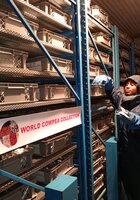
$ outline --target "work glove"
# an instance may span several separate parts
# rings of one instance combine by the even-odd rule
[[[135,114],[134,113],[127,110],[122,107],[121,106],[117,112],[117,116],[119,116],[122,121],[126,124],[127,124],[130,129],[135,128],[133,129],[137,129],[139,127],[140,129],[140,126],[139,121],[140,123],[139,118],[139,116]]]
[[[96,76],[92,83],[92,85],[100,85],[101,84],[105,86],[105,89],[106,93],[111,93],[114,87],[113,81],[111,77],[104,75],[99,75],[101,76]]]

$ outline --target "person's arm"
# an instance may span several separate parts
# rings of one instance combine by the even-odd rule
[[[129,129],[140,129],[140,116],[121,107],[121,101],[122,95],[119,89],[115,88],[114,86],[113,79],[112,81],[111,77],[104,75],[99,75],[101,76],[96,76],[92,84],[94,85],[103,84],[105,86],[105,90],[107,95],[115,107],[117,111],[118,115],[123,122],[127,124]]]
[[[129,129],[134,129],[132,130],[140,129],[140,116],[136,114],[121,107],[120,106],[120,111],[118,111],[118,114],[122,121],[126,124],[127,124]]]
[[[101,84],[105,86],[105,91],[108,97],[111,101],[113,105],[114,105],[116,109],[119,109],[121,101],[122,96],[120,90],[115,87],[114,88],[114,84],[112,78],[108,76],[104,75],[99,75],[101,76],[96,76],[92,83],[92,85],[99,85]]]

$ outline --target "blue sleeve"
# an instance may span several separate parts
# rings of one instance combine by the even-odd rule
[[[122,96],[120,90],[114,87],[114,83],[111,77],[104,75],[99,75],[101,76],[96,76],[92,83],[92,85],[98,85],[103,84],[105,87],[105,91],[108,97],[109,98],[116,109],[119,109],[121,102],[121,98]]]
[[[126,110],[127,112],[127,114],[125,113],[118,112],[120,118],[124,123],[128,125],[128,129],[131,129],[136,130],[140,129],[140,116],[132,112]]]
[[[131,121],[129,122],[128,127],[130,129],[140,129],[140,116],[131,112],[129,112],[131,117]]]
[[[122,98],[122,94],[119,89],[118,89],[114,87],[111,93],[109,92],[108,91],[107,95],[111,101],[112,104],[114,105],[115,109],[119,110],[120,106],[121,106]]]

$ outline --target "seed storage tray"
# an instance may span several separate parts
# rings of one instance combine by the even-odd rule
[[[57,21],[59,20],[53,18],[51,15],[46,13],[40,9],[35,6],[30,4],[25,1],[21,0],[15,0],[15,2],[19,7],[26,17],[30,18],[31,20],[33,17],[33,15],[35,19],[36,17],[36,22],[37,22],[41,25],[42,23],[42,25],[47,27],[51,29],[52,30],[56,30],[54,31],[58,30],[61,31],[66,29],[71,30],[72,30],[72,26],[65,24],[60,21]]]
[[[0,10],[0,28],[2,28],[6,30],[9,30],[21,35],[29,35],[28,31],[27,30],[23,24],[17,17],[15,14],[9,12],[3,11],[5,10]],[[36,23],[30,20],[27,20],[27,21],[31,27],[35,34],[37,34],[37,31],[39,27],[38,23]]]
[[[29,149],[25,149],[25,151],[23,153],[19,154],[14,154],[8,158],[0,160],[0,169],[2,169],[9,172],[14,174],[17,175],[24,172],[25,171],[31,168],[32,164],[32,159],[33,149],[31,148],[27,148]],[[8,181],[10,179],[6,178],[8,177],[0,176],[0,185],[1,185]]]
[[[38,2],[34,4],[36,6],[43,11],[48,15],[49,15],[55,20],[67,25],[71,26],[71,16],[64,12],[65,11],[61,9],[56,7],[55,5],[49,2],[45,1],[43,2]]]
[[[0,66],[2,66],[8,68],[15,68],[26,69],[26,62],[28,57],[28,53],[27,52],[19,51],[15,49],[6,48],[4,47],[0,47]]]
[[[28,186],[23,184],[24,185],[18,184],[17,186],[13,187],[8,190],[4,194],[0,194],[0,199],[3,200],[15,200],[13,199],[20,200],[25,199],[27,200],[31,198],[32,198],[32,197],[34,193],[34,188]],[[34,183],[36,182],[34,178],[33,177],[29,177],[28,180],[29,181],[33,182]]]
[[[18,176],[22,178],[26,178],[30,176],[38,171],[42,169],[48,165],[61,157],[62,157],[67,154],[74,151],[77,147],[76,145],[72,145],[68,148],[62,149],[64,150],[58,153],[60,154],[54,154],[53,156],[49,156],[46,161],[46,158],[38,157],[40,158],[33,158],[32,161],[32,167],[29,169],[28,169],[24,172],[18,175]],[[0,187],[0,193],[1,193],[6,190],[12,186],[16,184],[16,183],[17,182],[12,180],[8,182]]]
[[[34,147],[34,153],[41,156],[46,157],[57,152],[58,152],[63,149],[67,147],[68,147],[68,149],[71,144],[72,137],[73,135],[73,131],[67,131],[60,133],[55,136],[45,139],[42,140],[31,145]]]
[[[40,182],[47,184],[53,180],[59,175],[62,174],[66,174],[68,170],[69,171],[73,166],[73,154],[68,154],[70,155],[65,155],[65,156],[57,160],[49,165],[45,168],[40,171],[39,171],[35,174],[36,176],[37,181]]]
[[[0,104],[8,104],[15,103],[32,102],[37,101],[37,92],[38,84],[30,83],[2,83],[1,81],[0,86]]]
[[[27,68],[31,69],[29,70],[48,72],[53,73],[57,73],[56,71],[50,62],[44,57],[34,57],[36,58],[29,59],[27,63]],[[58,57],[53,57],[52,55],[52,58],[62,73],[66,75],[69,74],[69,75],[73,75],[72,61],[64,59],[62,59]]]
[[[66,99],[71,98],[71,94],[70,90],[67,86],[63,85],[62,86],[58,84],[46,84],[44,85],[39,85],[39,100],[51,100],[62,99]]]
[[[91,15],[92,15],[102,22],[103,24],[108,25],[108,15],[100,6],[96,5],[91,5],[90,7],[90,11]]]
[[[39,56],[43,55],[43,52],[42,52],[34,41],[33,38],[27,35],[23,35],[13,32],[15,31],[7,30],[3,29],[5,28],[0,28],[0,34],[1,44],[3,45],[11,48],[11,47],[21,51],[27,51],[28,48],[30,54],[35,55],[37,54]],[[64,53],[73,54],[73,51],[69,49],[65,48],[59,48],[59,46],[53,45],[47,42],[41,41],[44,46],[46,47],[49,52],[55,54],[59,54],[57,55]],[[19,43],[22,43],[22,45],[19,45]],[[30,50],[29,48],[30,45]]]

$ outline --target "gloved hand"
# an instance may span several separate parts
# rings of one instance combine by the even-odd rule
[[[131,112],[130,112],[122,107],[119,107],[121,108],[117,111],[117,115],[121,118],[123,122],[129,125],[134,119],[135,117],[134,118],[135,115]]]
[[[108,92],[111,93],[114,87],[113,81],[111,77],[104,75],[99,75],[101,76],[96,76],[92,83],[92,85],[102,84],[105,85],[105,90],[108,94]]]

